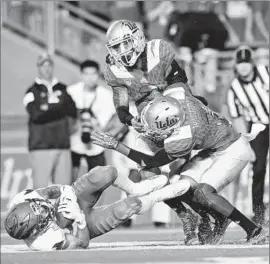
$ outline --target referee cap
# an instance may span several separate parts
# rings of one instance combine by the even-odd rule
[[[47,61],[53,64],[53,60],[49,53],[45,52],[44,52],[40,54],[39,53],[37,60],[37,64],[38,68],[40,66]]]
[[[246,62],[250,62],[250,64],[253,60],[253,51],[249,46],[245,45],[243,45],[236,49],[235,54],[236,63]]]

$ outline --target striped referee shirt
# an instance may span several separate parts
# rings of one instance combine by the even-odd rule
[[[246,121],[254,123],[260,123],[265,125],[269,124],[269,68],[263,65],[259,65],[255,67],[255,75],[252,81],[248,82],[242,80],[236,77],[232,82],[227,94],[227,104],[229,108],[230,115],[234,118],[242,116],[244,117]]]

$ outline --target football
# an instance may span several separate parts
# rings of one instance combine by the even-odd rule
[[[54,207],[55,205],[55,213],[56,221],[59,227],[63,229],[66,228],[70,228],[72,225],[74,221],[74,220],[66,218],[63,214],[62,212],[58,212],[57,209],[60,203],[60,199],[59,197],[56,201]]]

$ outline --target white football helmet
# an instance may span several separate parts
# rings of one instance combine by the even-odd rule
[[[185,114],[184,109],[181,105],[178,100],[172,97],[168,96],[159,97],[150,102],[144,109],[141,115],[141,119],[148,129],[165,134],[170,133],[177,127],[183,123],[185,119]]]
[[[125,66],[130,67],[134,65],[141,54],[145,48],[145,36],[142,30],[137,26],[135,22],[127,20],[118,20],[111,25],[108,30],[106,35],[107,41],[106,46],[108,49],[110,56],[117,62]]]

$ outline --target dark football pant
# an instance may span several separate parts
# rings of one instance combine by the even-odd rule
[[[267,164],[267,156],[269,148],[269,124],[265,130],[261,131],[254,140],[250,142],[251,146],[255,153],[256,160],[253,164],[253,172],[252,193],[253,207],[253,211],[255,215],[255,221],[259,223],[263,223],[264,217],[265,209],[263,201],[266,170]]]
[[[139,212],[141,208],[141,202],[138,198],[134,197],[129,197],[118,201],[114,203],[107,206],[102,206],[94,207],[101,195],[104,190],[110,186],[114,182],[117,177],[117,171],[114,167],[110,166],[98,166],[91,170],[86,174],[78,178],[76,182],[72,185],[78,198],[78,200],[85,214],[90,236],[91,239],[106,233],[117,227],[128,219],[133,215]]]

